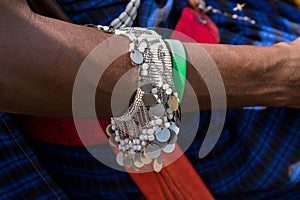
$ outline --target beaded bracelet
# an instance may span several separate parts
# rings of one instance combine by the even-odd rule
[[[138,68],[139,73],[138,82],[138,88],[136,92],[134,101],[123,115],[111,118],[111,123],[106,129],[109,136],[109,143],[114,147],[118,148],[119,152],[117,154],[116,160],[119,165],[139,171],[145,166],[149,165],[153,166],[154,171],[159,172],[163,166],[163,153],[170,153],[174,151],[179,131],[180,117],[179,100],[173,80],[172,59],[167,46],[162,39],[161,36],[154,31],[143,28],[130,28],[116,29],[109,27],[97,25],[98,29],[103,31],[127,37],[131,42],[129,48],[130,56],[133,66]]]

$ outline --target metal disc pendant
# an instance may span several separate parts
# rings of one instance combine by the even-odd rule
[[[170,109],[174,112],[178,110],[179,104],[177,98],[175,96],[171,96],[168,101],[168,105]]]
[[[144,102],[145,106],[152,106],[157,103],[155,102],[157,101],[153,94],[146,93],[142,98],[143,102]]]
[[[130,53],[130,56],[131,60],[134,64],[138,65],[142,64],[144,60],[144,58],[142,54],[139,50],[135,49]]]
[[[145,92],[149,92],[147,93],[151,92],[151,91],[153,87],[151,83],[148,83],[144,84],[141,86],[140,87],[141,90]]]
[[[124,167],[129,168],[132,166],[132,158],[129,156],[125,156],[123,160],[123,163]]]
[[[157,145],[155,144],[151,144],[153,145],[148,145],[146,149],[145,155],[148,156],[148,157],[153,159],[158,157],[159,155],[160,157],[161,152],[161,148]]]
[[[169,143],[165,142],[160,142],[156,141],[155,144],[156,144],[161,148],[163,148]]]
[[[121,166],[124,166],[123,160],[124,162],[123,153],[121,152],[119,152],[116,157],[116,159],[117,163]]]
[[[112,124],[108,125],[106,128],[106,132],[108,136],[110,136],[115,133],[114,132],[112,129]]]
[[[161,171],[163,167],[163,164],[162,163],[158,163],[157,159],[155,159],[153,163],[153,167],[155,172],[157,172],[157,173]]]
[[[157,141],[162,142],[167,142],[170,138],[170,132],[167,128],[163,128],[161,131],[157,132],[157,134],[155,136],[157,140]]]
[[[151,163],[152,161],[152,159],[148,157],[148,156],[143,153],[145,152],[141,152],[140,155],[141,161],[146,165]]]
[[[165,153],[170,153],[174,151],[175,149],[175,143],[173,144],[169,144],[165,147],[162,149]]]
[[[144,165],[144,164],[141,159],[140,154],[135,154],[133,162],[134,166],[138,168],[142,168]]]
[[[152,106],[149,111],[150,113],[150,115],[157,117],[162,117],[164,115],[165,111],[165,109],[163,105],[161,104],[157,104],[153,106]]]

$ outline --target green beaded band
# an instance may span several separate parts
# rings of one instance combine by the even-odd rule
[[[173,77],[176,90],[178,94],[178,97],[180,101],[181,102],[183,95],[185,86],[186,76],[186,54],[185,49],[183,45],[180,41],[176,40],[167,39],[163,41],[165,41],[170,51],[172,56],[173,68]]]

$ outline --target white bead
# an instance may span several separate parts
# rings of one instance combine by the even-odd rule
[[[119,18],[121,21],[125,21],[127,19],[128,15],[126,12],[122,12],[119,16]]]
[[[148,140],[148,135],[144,135],[144,140]]]
[[[112,130],[116,130],[116,126],[114,125],[111,126]]]
[[[125,21],[124,23],[127,27],[128,25],[128,23],[129,25],[131,21],[132,21],[130,17],[128,17]]]
[[[144,70],[148,70],[149,66],[147,63],[143,63],[142,68]],[[154,88],[153,87],[153,89],[154,89]],[[156,88],[155,87],[155,89],[156,89]]]
[[[238,15],[237,14],[233,14],[232,17],[233,19],[237,19],[238,17]]]
[[[151,120],[150,124],[153,126],[157,125],[156,124],[156,121],[155,120]]]
[[[118,145],[118,149],[121,150],[122,150],[122,145]]]
[[[164,122],[168,122],[168,120],[167,116],[164,116],[163,118]]]
[[[149,135],[148,137],[149,141],[154,141],[155,139],[154,135]]]
[[[118,136],[119,135],[119,131],[117,130],[115,130],[115,134]]]
[[[156,123],[157,125],[161,125],[162,123],[162,119],[156,119]]]
[[[175,92],[172,94],[176,97],[178,97],[178,93],[176,92]]]
[[[176,125],[175,123],[172,123],[170,127],[171,131],[172,129],[177,135],[179,133],[179,129]]]
[[[144,41],[139,44],[139,48],[143,49],[142,52],[144,51],[147,46],[147,43]]]
[[[132,148],[133,150],[137,150],[136,146],[135,144]]]
[[[140,0],[136,0],[136,2],[134,6],[139,7],[140,5]]]
[[[132,147],[133,147],[133,143],[129,143],[129,146]]]
[[[169,84],[165,83],[167,84],[163,84],[163,86],[162,86],[164,90],[167,90],[169,88]]]
[[[127,37],[131,40],[129,41],[134,41],[136,38],[137,37],[133,34],[131,34]]]
[[[150,135],[154,134],[154,130],[152,129],[148,129],[147,133]]]
[[[121,22],[119,18],[117,18],[113,20],[110,25],[114,27],[120,22]]]
[[[170,88],[169,87],[166,91],[167,96],[168,95],[171,95],[172,93],[172,89]]]
[[[151,92],[153,93],[151,94],[157,94],[158,91],[157,88],[152,88]]]
[[[125,12],[129,13],[129,11],[133,8],[134,4],[133,2],[129,2],[126,7]]]
[[[159,98],[157,101],[160,105],[161,101]]]
[[[142,132],[144,134],[148,133],[147,132],[147,129],[143,129]]]
[[[141,145],[142,143],[142,146],[146,146],[147,144],[147,142],[146,141],[142,141]]]
[[[173,114],[169,114],[168,117],[168,119],[171,119],[169,120],[173,119]]]
[[[127,143],[127,145],[125,145],[125,149],[128,150],[130,149],[130,147]]]
[[[152,129],[156,132],[159,128],[158,126],[154,126]]]
[[[132,6],[134,7],[130,10],[129,15],[129,16],[133,16],[137,11],[138,7],[136,6]]]
[[[112,27],[116,28],[120,28],[121,24],[122,26],[122,21],[118,20],[120,21],[114,26]],[[116,32],[116,34],[117,34],[117,33]]]
[[[126,26],[126,24],[123,24],[119,27],[121,28],[125,28]]]
[[[142,146],[140,145],[139,146],[138,144],[137,149],[139,152],[142,148]]]
[[[140,139],[136,139],[136,144],[140,145],[138,144],[140,144]]]
[[[147,76],[148,75],[148,71],[146,70],[141,70],[141,76]]]
[[[120,136],[116,136],[115,139],[116,142],[119,142],[120,140]]]
[[[140,135],[139,138],[140,140],[144,140],[144,135]]]
[[[121,145],[125,145],[125,141],[123,140],[121,140],[120,143]]]
[[[169,122],[165,122],[164,125],[167,129],[168,128],[170,127],[170,123]]]
[[[161,79],[160,81],[158,81],[157,85],[159,86],[157,87],[162,87],[163,83]]]
[[[168,114],[172,114],[174,112],[169,108],[166,109],[166,110]]]
[[[158,95],[157,94],[153,94],[153,96],[157,99],[158,99]]]

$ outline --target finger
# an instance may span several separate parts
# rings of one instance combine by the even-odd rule
[[[188,0],[188,4],[189,3],[191,7],[196,8],[197,8],[198,4],[199,6],[200,0]]]

